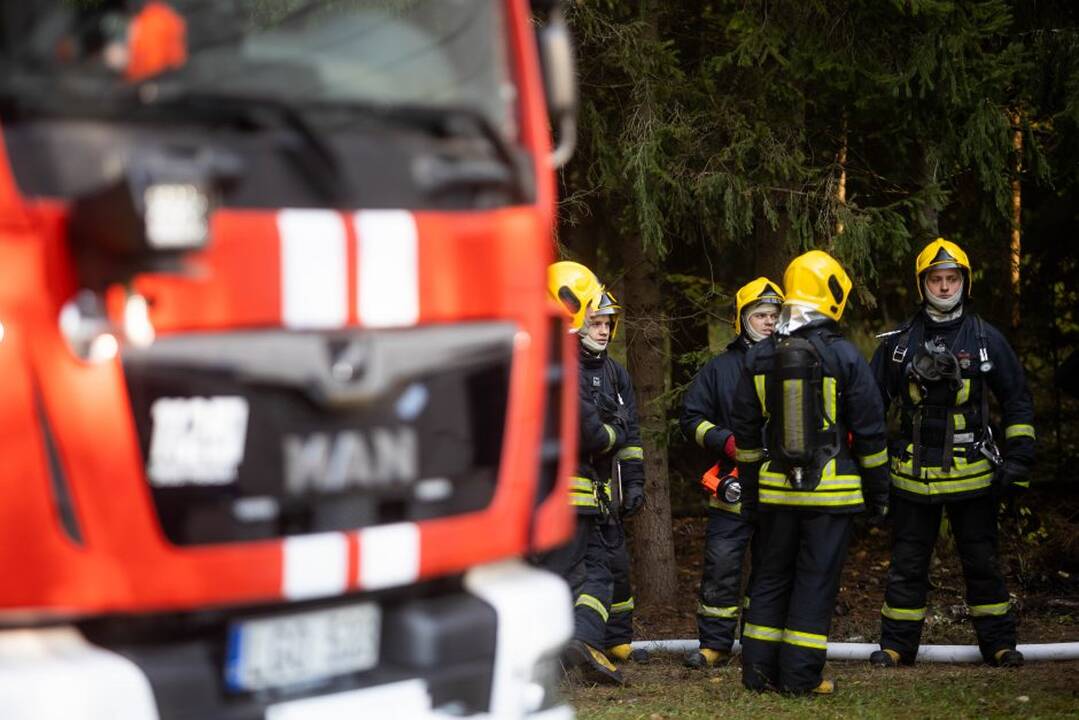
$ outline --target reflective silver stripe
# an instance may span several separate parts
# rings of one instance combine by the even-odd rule
[[[708,431],[716,427],[714,424],[706,420],[702,420],[697,426],[695,430],[695,437],[696,443],[704,449],[705,445],[704,439]]]
[[[743,637],[752,638],[758,640],[770,642],[780,642],[783,638],[783,630],[771,627],[755,625],[751,623],[746,623],[743,630]]]
[[[763,450],[758,448],[756,449],[744,449],[738,448],[736,451],[736,461],[746,463],[759,462],[763,457]]]
[[[881,614],[886,617],[894,620],[907,621],[921,621],[925,618],[927,609],[926,607],[910,609],[908,608],[892,608],[886,602],[882,607]]]
[[[600,600],[592,595],[584,594],[578,596],[575,602],[575,606],[582,606],[590,608],[600,615],[604,622],[608,622],[609,616],[608,611]]]
[[[1027,424],[1016,424],[1014,425],[1010,425],[1005,428],[1005,438],[1010,439],[1016,437],[1029,437],[1033,439],[1036,438],[1034,426]]]
[[[700,603],[697,609],[697,614],[702,617],[721,618],[735,618],[738,616],[739,606],[720,607],[710,606]]]
[[[642,448],[638,446],[625,446],[616,453],[616,458],[620,460],[644,460],[644,453]]]
[[[827,650],[827,636],[823,635],[792,630],[784,629],[782,637],[782,642],[789,644],[814,649],[823,650]]]
[[[625,601],[611,604],[611,613],[615,614],[631,612],[635,609],[635,602],[633,597],[632,597]]]
[[[865,456],[859,456],[858,461],[863,468],[870,469],[882,466],[888,462],[888,454],[886,449],[873,454]]]
[[[969,606],[970,612],[973,617],[1002,616],[1008,613],[1010,606],[1010,601],[1005,602],[979,605],[973,605]]]
[[[951,471],[945,471],[939,467],[923,467],[919,477],[924,480],[970,480],[980,476],[984,473],[992,474],[992,469],[988,460],[984,458],[968,463],[964,458],[956,457]],[[895,474],[904,475],[910,478],[914,478],[912,461],[902,461],[898,456],[893,459],[891,470]],[[912,451],[912,445],[908,445],[908,451]]]

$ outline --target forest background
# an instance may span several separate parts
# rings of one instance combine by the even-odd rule
[[[1058,390],[1058,367],[1079,345],[1079,3],[1063,0],[576,0],[565,5],[577,42],[581,86],[580,147],[561,177],[560,254],[593,267],[626,308],[622,330],[611,351],[627,365],[635,384],[646,455],[648,507],[632,523],[638,605],[673,605],[678,588],[673,516],[703,514],[705,502],[696,481],[710,462],[676,426],[682,395],[698,368],[732,338],[733,291],[759,274],[780,282],[787,261],[806,248],[823,248],[844,262],[856,286],[842,325],[868,358],[876,343],[872,335],[892,328],[915,310],[914,254],[939,234],[960,244],[972,258],[975,309],[1004,332],[1022,359],[1036,403],[1039,459],[1032,478],[1036,490],[1024,502],[1023,541],[1051,549],[1065,569],[1079,562],[1075,516],[1063,517],[1064,538],[1050,536],[1036,518],[1056,496],[1079,493],[1079,402]]]

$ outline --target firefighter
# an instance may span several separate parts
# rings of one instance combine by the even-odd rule
[[[894,521],[891,561],[882,612],[881,648],[869,657],[875,666],[888,667],[915,662],[926,611],[930,561],[943,511],[947,512],[966,580],[966,597],[983,658],[991,665],[1011,667],[1022,665],[1023,656],[1016,648],[1016,624],[998,562],[997,495],[1027,487],[1027,474],[1034,455],[1033,407],[1022,367],[1002,333],[971,311],[971,265],[965,252],[954,243],[940,237],[927,245],[916,258],[915,277],[922,306],[917,313],[893,332],[885,334],[871,362],[885,405],[898,404],[900,429],[890,444]],[[992,391],[1002,410],[1003,434],[995,438],[990,426],[988,395]]]
[[[709,503],[703,569],[700,585],[697,618],[700,649],[687,655],[685,663],[687,667],[704,668],[730,657],[741,600],[741,573],[744,556],[752,535],[752,524],[741,516],[741,504],[737,501],[740,487],[735,474],[735,439],[730,427],[730,408],[749,348],[773,333],[783,299],[781,289],[767,278],[759,277],[740,288],[735,295],[735,337],[722,352],[703,367],[684,396],[681,423],[683,433],[704,449],[717,464],[706,476]]]
[[[604,649],[610,659],[623,662],[630,660],[641,663],[649,661],[647,650],[631,648],[633,611],[635,605],[630,578],[630,559],[621,522],[637,513],[644,505],[644,466],[634,392],[628,371],[608,354],[608,344],[616,335],[621,309],[611,292],[602,291],[597,309],[588,313],[585,331],[580,334],[579,366],[582,380],[602,419],[615,420],[626,427],[627,437],[625,443],[591,456],[591,471],[604,484],[599,491],[601,504],[607,504],[606,511],[601,513],[606,519],[605,531],[610,543],[610,563],[613,579],[613,591]]]
[[[792,261],[784,274],[784,301],[775,333],[750,349],[731,409],[731,427],[735,436],[737,465],[742,486],[742,515],[756,518],[754,562],[742,635],[743,684],[754,691],[774,689],[793,694],[832,693],[835,683],[822,679],[828,633],[848,541],[852,515],[868,508],[878,517],[887,512],[888,484],[883,407],[870,368],[853,345],[842,336],[838,327],[852,284],[841,265],[823,251],[811,251]]]
[[[570,586],[574,602],[574,634],[562,657],[567,669],[577,668],[587,679],[600,683],[620,685],[625,682],[622,673],[603,652],[611,610],[613,583],[610,548],[612,544],[606,520],[609,504],[593,462],[594,458],[606,456],[626,445],[628,426],[625,418],[619,415],[602,416],[595,400],[590,382],[582,368],[579,378],[579,458],[577,474],[571,478],[570,502],[577,510],[576,530],[571,542],[545,559],[544,564],[564,577]],[[578,263],[563,261],[552,264],[548,269],[548,287],[551,297],[560,304],[570,319],[570,331],[582,339],[586,337],[589,314],[599,309],[604,290],[591,270]]]

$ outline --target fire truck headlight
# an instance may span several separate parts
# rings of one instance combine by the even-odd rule
[[[145,233],[147,244],[155,250],[168,251],[194,250],[204,247],[209,237],[209,223],[210,201],[207,193],[194,183],[158,183],[147,186],[143,194]]]

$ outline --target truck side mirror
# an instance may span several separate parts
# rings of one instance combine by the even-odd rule
[[[559,3],[546,3],[549,11],[546,22],[538,32],[538,42],[543,72],[548,109],[556,133],[557,143],[551,155],[552,166],[557,169],[565,165],[573,155],[577,139],[577,86],[575,60],[571,36]]]

